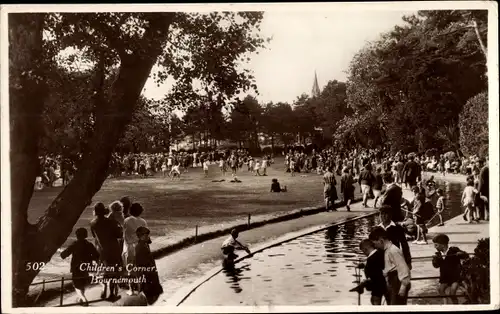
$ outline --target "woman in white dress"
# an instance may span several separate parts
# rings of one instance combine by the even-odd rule
[[[141,227],[147,227],[147,223],[143,218],[139,217],[143,211],[143,207],[138,203],[133,203],[130,208],[130,216],[124,220],[124,235],[123,258],[125,266],[132,264],[135,264],[135,247],[138,242],[138,238],[136,234],[137,228]],[[134,294],[133,284],[129,284],[129,290],[127,293],[130,295]],[[130,277],[135,274],[129,273]]]

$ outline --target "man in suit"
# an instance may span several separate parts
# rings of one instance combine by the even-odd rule
[[[382,206],[385,205],[389,206],[392,210],[391,218],[395,222],[400,222],[404,220],[404,216],[401,209],[402,195],[402,188],[395,184],[392,175],[389,173],[385,173],[383,177],[384,184],[386,185],[386,190],[382,198]]]
[[[387,205],[384,205],[379,209],[380,213],[380,218],[381,222],[379,226],[383,228],[386,231],[390,241],[398,248],[402,251],[405,261],[411,271],[411,267],[411,255],[408,243],[407,242],[404,228],[402,226],[395,223],[394,222],[391,217],[392,213],[392,209]]]
[[[387,294],[387,290],[386,281],[383,273],[384,265],[384,251],[376,249],[372,241],[366,239],[361,241],[359,247],[367,257],[366,264],[364,268],[366,279],[361,285],[371,292],[371,305],[381,305],[382,301],[382,296],[385,296],[387,302],[388,299]]]

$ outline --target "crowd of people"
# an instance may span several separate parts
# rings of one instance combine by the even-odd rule
[[[437,187],[433,177],[423,181],[423,171],[442,171],[446,173],[457,168],[455,163],[451,168],[446,166],[452,156],[444,155],[429,157],[423,155],[398,153],[392,154],[383,150],[370,150],[342,152],[329,148],[317,152],[313,149],[308,153],[299,149],[284,152],[284,172],[293,176],[297,173],[309,173],[323,177],[325,209],[336,211],[340,197],[348,212],[354,197],[356,186],[359,186],[363,206],[368,209],[371,198],[373,208],[379,208],[381,224],[370,233],[370,237],[361,242],[360,248],[369,257],[365,268],[366,276],[369,280],[365,286],[372,290],[372,304],[380,304],[383,295],[388,304],[405,304],[408,291],[410,287],[411,255],[407,241],[412,240],[416,244],[427,244],[427,224],[435,218],[439,218],[439,225],[443,225],[442,213],[446,208],[446,200],[443,190]],[[60,253],[63,258],[72,255],[71,269],[75,289],[83,306],[88,302],[85,296],[85,286],[89,284],[89,271],[78,266],[86,263],[92,263],[99,266],[98,271],[103,289],[101,296],[115,302],[118,297],[118,286],[126,284],[115,279],[127,277],[128,299],[143,305],[152,304],[163,291],[149,246],[151,242],[146,221],[140,217],[143,209],[140,204],[131,202],[127,196],[107,206],[98,202],[94,207],[95,218],[89,225],[94,244],[86,240],[88,233],[84,227],[76,231],[77,241]],[[207,177],[209,164],[217,164],[223,177],[229,169],[236,181],[236,173],[243,168],[257,176],[267,176],[267,169],[275,162],[272,155],[254,158],[245,150],[198,152],[175,152],[167,154],[132,154],[113,157],[111,172],[114,176],[133,175],[150,176],[159,172],[174,179],[190,168],[201,167]],[[458,166],[467,174],[467,187],[463,190],[464,218],[471,223],[488,218],[488,171],[487,160],[473,157]],[[242,249],[250,253],[249,248],[237,240],[238,231],[234,230],[221,247],[226,261],[233,262],[237,256],[235,250]],[[435,260],[434,264],[445,272],[440,290],[451,288],[451,295],[456,289],[455,278],[444,270],[442,260]],[[48,167],[49,181],[53,181],[58,162],[65,165],[62,169],[72,169],[59,158],[43,159],[43,167]],[[433,239],[438,250],[446,256],[448,242],[445,236]],[[270,192],[287,192],[286,186],[282,188],[278,180],[273,177]],[[410,188],[415,197],[410,201],[403,198],[402,188]],[[134,283],[134,278],[147,278]],[[340,196],[336,184],[340,185]]]

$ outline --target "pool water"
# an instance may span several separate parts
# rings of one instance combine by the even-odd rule
[[[367,237],[372,227],[379,223],[377,216],[361,219],[296,239],[268,249],[238,263],[233,272],[223,271],[196,289],[181,305],[201,306],[206,305],[217,306],[294,305],[345,305],[370,304],[370,295],[366,292],[359,297],[357,293],[348,291],[355,286],[359,276],[356,275],[356,265],[364,261],[365,257],[358,247],[360,241]],[[443,214],[443,220],[451,219],[461,213],[460,198],[463,187],[459,184],[443,184],[438,181],[445,192],[448,200],[447,209]],[[430,225],[440,223],[436,217]]]

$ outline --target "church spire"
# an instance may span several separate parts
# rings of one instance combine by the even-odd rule
[[[320,91],[318,83],[317,74],[315,70],[315,75],[312,90],[312,97],[318,97],[320,95]]]

